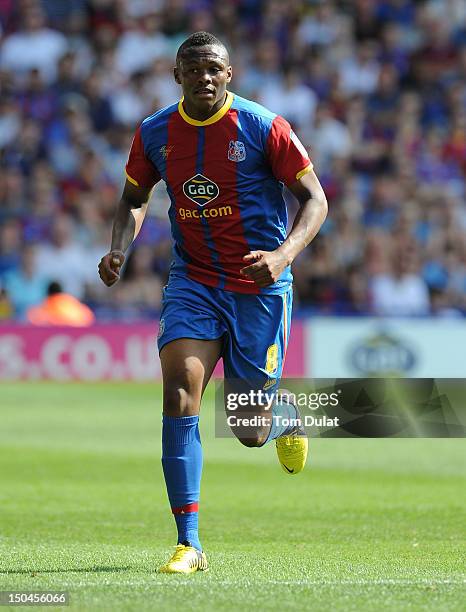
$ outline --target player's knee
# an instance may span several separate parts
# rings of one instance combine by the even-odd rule
[[[271,422],[271,418],[269,412],[266,408],[259,410],[254,406],[244,407],[244,411],[236,414],[233,420],[228,419],[228,423],[234,435],[244,446],[251,447],[260,447],[264,445],[268,438],[270,432]]]
[[[171,416],[190,416],[198,413],[200,404],[203,376],[203,369],[194,362],[190,363],[188,359],[168,380],[164,379],[163,404],[163,408],[164,414]]]
[[[267,435],[265,432],[257,431],[253,431],[246,434],[239,435],[235,434],[240,443],[247,447],[253,448],[255,447],[259,447],[263,446],[267,439]]]
[[[184,385],[178,384],[174,384],[166,387],[164,390],[163,409],[164,413],[170,416],[187,416],[196,412],[194,410],[195,403],[193,395],[190,392]]]

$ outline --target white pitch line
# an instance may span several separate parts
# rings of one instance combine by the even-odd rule
[[[377,586],[392,585],[397,586],[419,586],[442,585],[466,585],[466,580],[423,580],[410,580],[383,579],[379,580],[352,580],[330,581],[306,581],[302,580],[292,581],[268,580],[260,580],[256,581],[242,580],[229,581],[222,580],[206,583],[210,585],[229,586],[248,586],[254,584],[265,584],[289,586],[370,586],[372,585]],[[149,577],[143,581],[133,581],[119,582],[118,587],[143,585],[147,587],[156,586],[172,586],[173,583],[168,581],[161,582],[153,581]],[[82,581],[78,586],[111,586],[114,582],[94,582]],[[177,576],[177,585],[185,585],[194,584],[191,579],[182,581]],[[59,587],[77,587],[78,583],[64,583],[60,582]]]

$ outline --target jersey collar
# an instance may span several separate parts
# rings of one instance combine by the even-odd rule
[[[196,120],[190,117],[186,112],[183,107],[183,103],[184,97],[182,97],[178,104],[178,110],[182,118],[188,123],[195,126],[207,126],[212,124],[218,121],[227,113],[231,106],[233,101],[234,97],[232,93],[227,91],[227,96],[224,104],[214,115],[203,121]]]

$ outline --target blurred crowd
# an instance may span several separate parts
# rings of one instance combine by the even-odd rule
[[[158,311],[172,252],[167,213],[169,199],[161,185],[156,188],[144,227],[128,259],[123,280],[109,291],[97,277],[97,263],[109,247],[111,223],[124,180],[124,167],[135,128],[143,118],[180,97],[171,73],[177,47],[192,31],[207,30],[217,35],[230,49],[234,74],[231,91],[258,101],[288,119],[308,149],[329,200],[329,216],[316,240],[294,262],[296,306],[319,314],[465,316],[466,308],[466,4],[463,0],[231,0],[0,0],[0,318],[24,318],[28,309],[43,300],[50,280],[60,283],[66,292],[89,304],[99,318],[152,316]],[[288,193],[291,222],[298,205]]]

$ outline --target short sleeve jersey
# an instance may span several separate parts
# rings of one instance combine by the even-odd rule
[[[216,114],[204,121],[194,120],[186,114],[182,101],[160,110],[144,120],[135,133],[126,168],[127,179],[134,184],[149,188],[163,178],[171,202],[169,214],[174,245],[174,259],[170,274],[184,275],[203,284],[240,293],[282,294],[289,288],[292,279],[289,267],[273,285],[261,289],[239,271],[246,265],[242,258],[252,250],[274,251],[286,239],[287,212],[283,194],[283,185],[290,185],[312,169],[312,164],[305,149],[291,129],[287,121],[258,104],[228,92],[225,104]]]

